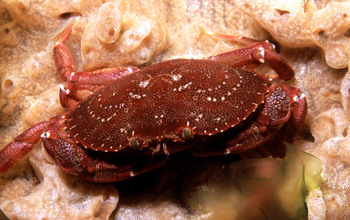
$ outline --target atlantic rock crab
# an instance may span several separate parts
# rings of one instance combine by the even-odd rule
[[[54,57],[58,73],[65,86],[60,91],[60,101],[66,112],[34,125],[15,138],[0,151],[0,173],[4,173],[13,166],[30,151],[35,143],[42,139],[45,148],[49,155],[56,160],[60,167],[69,174],[76,175],[89,182],[110,182],[121,181],[163,165],[171,153],[187,150],[198,156],[220,155],[239,153],[244,157],[265,156],[283,157],[285,152],[283,142],[291,142],[303,123],[307,112],[306,99],[299,89],[278,83],[249,69],[242,67],[253,66],[266,62],[275,70],[281,79],[290,80],[294,77],[294,71],[290,66],[275,50],[273,45],[267,41],[259,42],[242,37],[235,39],[249,45],[245,48],[210,57],[204,60],[175,59],[153,64],[141,69],[134,67],[122,67],[108,68],[87,72],[74,72],[72,57],[64,42],[71,34],[73,22],[61,35],[54,47]],[[216,35],[223,38],[234,38],[233,36]]]

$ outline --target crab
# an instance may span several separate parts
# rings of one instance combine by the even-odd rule
[[[199,156],[239,154],[243,157],[270,156],[283,158],[285,151],[283,142],[292,142],[298,131],[303,124],[307,110],[306,98],[299,89],[280,83],[294,78],[294,72],[290,65],[276,52],[273,44],[267,41],[256,41],[248,38],[217,34],[214,36],[245,43],[247,47],[200,60],[192,59],[176,59],[152,64],[142,69],[133,66],[106,68],[88,72],[74,72],[72,57],[64,42],[71,34],[73,22],[60,36],[54,47],[53,51],[57,72],[64,84],[60,91],[60,101],[66,111],[46,121],[35,124],[15,138],[0,151],[0,173],[4,173],[30,152],[34,145],[41,139],[44,147],[48,153],[66,173],[78,176],[86,181],[99,183],[121,181],[156,168],[165,163],[171,154],[181,151],[187,151]],[[258,74],[252,68],[265,62],[278,74],[278,81]]]

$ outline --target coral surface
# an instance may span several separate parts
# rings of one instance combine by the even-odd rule
[[[52,49],[60,34],[74,18],[79,17],[73,28],[72,35],[66,42],[73,55],[76,70],[89,70],[105,67],[134,65],[140,67],[153,63],[174,58],[201,58],[243,47],[238,43],[233,43],[210,36],[207,32],[241,35],[259,40],[275,40],[280,46],[281,53],[295,70],[296,76],[289,84],[300,88],[306,96],[309,106],[306,122],[294,146],[320,158],[323,164],[322,185],[307,198],[310,219],[343,219],[350,217],[350,185],[349,181],[350,165],[350,132],[349,128],[350,110],[350,76],[348,70],[350,54],[350,1],[314,0],[309,1],[265,0],[180,0],[166,1],[152,0],[148,1],[134,0],[115,1],[23,0],[1,0],[0,8],[0,147],[4,146],[25,129],[38,122],[43,121],[64,111],[59,102],[60,79],[57,75],[52,53]],[[192,216],[176,196],[180,189],[188,188],[186,178],[181,172],[186,166],[179,167],[176,156],[165,166],[149,174],[131,180],[126,183],[106,184],[90,184],[62,172],[54,161],[46,154],[40,141],[28,156],[8,172],[0,175],[0,208],[10,219],[54,219],[58,218],[89,219],[172,219],[208,218],[208,216]],[[274,75],[269,67],[261,66],[256,71]]]

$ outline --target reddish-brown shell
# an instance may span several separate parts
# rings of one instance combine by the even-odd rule
[[[246,71],[212,61],[202,60],[191,60],[177,59],[154,64],[147,67],[135,73],[122,78],[113,86],[106,87],[79,104],[76,109],[67,115],[67,126],[69,130],[69,135],[77,142],[89,149],[107,151],[117,151],[129,146],[146,146],[152,141],[162,142],[167,141],[185,141],[184,131],[189,132],[190,136],[201,135],[214,135],[236,125],[247,118],[264,100],[264,96],[268,89],[267,84],[267,79],[252,72]],[[134,141],[131,145],[130,139]]]

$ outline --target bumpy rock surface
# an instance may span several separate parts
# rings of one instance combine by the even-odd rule
[[[0,6],[0,147],[4,146],[27,127],[64,111],[59,102],[58,93],[60,82],[57,76],[51,50],[57,37],[73,17],[80,16],[73,28],[72,35],[67,41],[76,62],[76,70],[89,70],[103,67],[132,65],[141,66],[177,57],[201,58],[235,49],[243,46],[208,36],[207,31],[247,36],[258,40],[275,39],[280,45],[282,54],[295,69],[296,78],[288,84],[301,88],[307,98],[309,105],[307,120],[295,146],[319,157],[323,163],[323,182],[319,190],[313,192],[308,199],[309,219],[336,219],[350,217],[349,155],[350,137],[349,123],[350,111],[350,76],[348,70],[350,54],[350,2],[325,0],[313,1],[240,0],[235,1],[205,0],[145,1],[137,0],[113,1],[106,3],[102,1],[54,1],[32,0],[2,0]],[[64,174],[45,152],[39,142],[29,156],[8,172],[0,176],[0,208],[12,219],[54,219],[59,218],[92,219],[187,219],[192,218],[176,197],[178,190],[188,186],[176,184],[177,178],[187,178],[168,172],[177,170],[170,165],[157,170],[155,175],[147,174],[140,179],[144,181],[141,185],[137,180],[112,185],[100,184],[89,184],[69,175]],[[274,74],[269,68],[262,66],[257,71]]]

